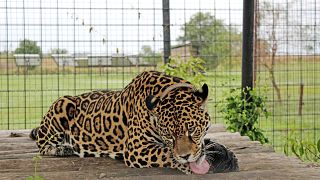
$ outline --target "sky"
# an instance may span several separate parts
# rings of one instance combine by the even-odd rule
[[[126,54],[137,54],[140,50],[142,45],[150,45],[154,50],[159,51],[163,48],[162,23],[162,0],[110,0],[106,1],[96,0],[23,0],[0,0],[0,41],[1,39],[0,51],[8,50],[13,51],[18,45],[19,41],[26,39],[37,41],[37,44],[42,47],[43,52],[50,52],[51,49],[58,48],[65,48],[71,53],[113,54],[117,52],[122,52]],[[170,0],[171,39],[173,45],[179,44],[175,40],[178,36],[182,35],[181,26],[190,19],[192,15],[198,12],[208,12],[220,19],[223,19],[225,23],[241,30],[242,16],[242,0]]]
[[[137,54],[143,45],[150,45],[154,51],[159,51],[163,48],[162,5],[162,0],[42,0],[0,0],[0,51],[8,50],[11,51],[18,47],[19,41],[26,39],[35,40],[45,54],[56,48],[67,49],[69,53],[104,54],[113,54],[117,52],[127,54]],[[280,43],[279,53],[299,54],[314,53],[320,54],[320,44],[318,38],[320,34],[319,24],[320,22],[320,3],[316,3],[317,0],[270,0],[286,7],[286,2],[293,2],[287,18],[285,17],[276,28],[279,39],[284,40],[284,43]],[[176,45],[180,42],[174,41],[183,34],[181,28],[183,24],[189,21],[191,16],[198,12],[209,12],[217,18],[223,20],[225,24],[241,32],[242,28],[242,13],[243,0],[170,0],[171,45]],[[268,31],[270,34],[270,24],[266,23],[261,29],[260,35],[265,38]],[[310,52],[306,52],[306,46],[317,46]],[[281,11],[284,16],[286,11]],[[272,12],[267,9],[266,12]]]

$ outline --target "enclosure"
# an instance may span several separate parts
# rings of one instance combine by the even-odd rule
[[[243,0],[197,0],[181,0],[171,1],[167,6],[160,0],[83,1],[65,0],[0,0],[0,52],[0,130],[29,129],[36,127],[52,102],[62,95],[74,95],[97,89],[122,89],[140,72],[151,70],[163,71],[163,63],[170,61],[169,56],[179,64],[187,62],[191,57],[199,57],[205,61],[205,81],[210,87],[209,112],[214,123],[225,123],[217,104],[224,103],[224,96],[230,89],[241,87],[242,68],[241,64],[243,35],[242,30]],[[254,62],[253,83],[259,94],[267,96],[267,107],[271,116],[259,119],[259,127],[263,129],[276,151],[281,152],[288,148],[290,139],[301,140],[316,144],[320,136],[319,110],[320,102],[320,70],[319,13],[320,7],[316,0],[256,0],[255,5],[254,18]]]

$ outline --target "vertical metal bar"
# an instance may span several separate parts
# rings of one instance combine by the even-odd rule
[[[59,0],[56,0],[56,16],[57,20],[56,18],[57,35],[57,48],[59,51],[60,47],[60,39],[59,35],[60,37],[59,30],[59,16],[60,18],[59,13]],[[60,65],[60,60],[61,60],[59,56],[58,60],[57,73],[57,91],[58,95],[54,98],[56,98],[60,96],[60,67],[59,63]]]
[[[43,23],[42,25],[43,19],[43,13],[42,4],[42,0],[40,0],[40,23],[41,21],[40,26],[40,40],[41,44],[40,48],[41,46],[40,61],[41,61],[40,68],[40,98],[39,96],[41,103],[40,102],[41,106],[41,114],[44,114],[44,102],[43,104],[44,98],[44,94],[43,81],[44,83],[43,75],[44,77],[43,72],[43,55],[42,51],[43,47]]]
[[[156,59],[160,58],[158,56],[157,54],[156,56],[156,27],[157,29],[156,24],[156,5],[155,0],[153,0],[153,60],[152,64],[156,64]],[[153,67],[153,69],[154,71],[156,67]]]
[[[138,50],[137,48],[138,52],[137,50],[138,53],[137,60],[138,61],[137,64],[140,64],[140,54],[139,56],[140,52],[139,54],[140,50],[140,16],[141,16],[140,12],[141,14],[140,9],[140,1],[138,0],[137,5],[137,13],[138,17],[137,22],[137,36],[138,40],[137,45]],[[140,66],[138,66],[138,72],[140,72]]]
[[[106,42],[105,40],[106,46],[106,51],[108,58],[110,57],[111,59],[111,53],[109,56],[109,41],[108,43],[109,36],[108,31],[109,30],[108,26],[109,28],[108,24],[109,20],[108,22],[108,0],[106,0],[106,24],[105,23],[106,27]],[[109,69],[110,68],[106,67],[106,88],[109,89]]]
[[[254,0],[244,0],[243,5],[243,30],[242,51],[242,89],[246,89],[247,88],[252,89],[253,87],[253,34],[254,14]]]
[[[302,42],[303,38],[302,29],[302,24],[304,20],[303,19],[303,4],[302,0],[300,0],[300,10],[299,8],[300,14],[300,19],[299,23],[301,23],[301,25],[299,29],[300,29],[300,34],[299,51],[299,68],[300,84],[304,83],[303,82],[303,74],[302,76],[303,71],[302,66],[303,68],[302,57],[302,52],[303,54],[302,49],[303,49]],[[301,115],[300,117],[300,140],[304,139],[303,138],[304,132],[303,123],[303,119]]]
[[[162,0],[163,14],[163,34],[164,52],[163,54],[164,58],[164,62],[165,64],[169,62],[169,58],[171,54],[170,34],[170,15],[169,0]]]
[[[121,33],[122,31],[122,42],[121,44],[122,48],[121,52],[122,51],[120,55],[122,64],[122,84],[121,88],[125,87],[125,82],[124,84],[125,79],[124,74],[124,57],[125,59],[124,52],[125,52],[124,49],[124,42],[125,44],[124,36],[124,32],[125,30],[124,25],[125,27],[124,22],[124,1],[122,0],[122,4],[121,11],[122,15],[121,17],[122,29]]]
[[[257,80],[258,62],[261,55],[261,52],[259,55],[257,51],[260,47],[260,43],[257,37],[258,37],[258,33],[259,19],[259,0],[256,0],[254,3],[255,10],[254,11],[254,38],[253,42],[254,40],[253,61],[253,86],[256,86]]]
[[[90,67],[89,68],[89,72],[87,73],[90,73],[90,91],[94,90],[93,89],[93,65],[92,63]],[[90,0],[89,11],[89,26],[90,24],[89,28],[92,29],[94,25],[92,23],[92,1]],[[90,37],[90,55],[93,55],[93,43],[92,32],[91,30],[89,31]]]
[[[219,91],[217,87],[217,85],[218,79],[217,79],[219,72],[218,73],[215,69],[214,72],[214,79],[212,83],[213,85],[214,83],[214,92],[212,93],[217,94],[217,91]],[[213,16],[216,17],[217,13],[217,1],[215,0],[213,2]],[[214,108],[215,114],[214,113],[215,121],[213,122],[217,123],[218,121],[217,122],[217,117],[219,117],[217,108]],[[210,43],[213,43],[214,49],[216,49],[217,42],[216,44],[217,37],[215,36],[214,35],[213,42]],[[218,103],[219,101],[219,97],[215,96],[214,97],[214,103]],[[217,27],[218,26],[214,25],[214,33],[216,36],[217,32]],[[212,66],[210,67],[211,66],[207,67],[211,69]],[[197,53],[198,55],[199,49],[196,50],[198,51]],[[230,84],[227,85],[230,86]]]
[[[74,63],[76,63],[75,59],[76,57],[76,18],[73,18],[73,41],[74,39],[73,46],[73,53]],[[77,68],[75,64],[74,69],[74,74],[73,72],[74,79],[73,77],[74,95],[78,94],[77,93]],[[73,16],[76,17],[76,10],[75,5],[76,7],[76,3],[75,1],[77,0],[73,0]]]
[[[8,131],[10,128],[10,107],[10,93],[9,88],[10,90],[9,82],[10,84],[9,77],[9,33],[8,35],[9,30],[8,25],[9,27],[8,12],[8,0],[6,0],[6,31],[6,47],[7,53],[6,66],[6,70],[7,86],[7,127]],[[19,74],[19,70],[18,68],[18,72]]]
[[[287,83],[289,80],[289,67],[290,69],[288,62],[289,64],[289,50],[288,46],[289,38],[288,32],[291,31],[288,29],[289,25],[289,0],[286,0],[286,10],[285,8],[286,14],[286,20],[285,18],[286,24],[285,23],[286,29],[286,33],[285,38],[286,48],[285,53],[286,51],[286,57],[285,61],[286,69],[285,68],[286,74],[286,79]],[[286,130],[287,128],[286,134],[286,138],[287,142],[289,142],[289,124],[290,124],[289,120],[290,116],[289,115],[290,109],[289,104],[290,106],[289,99],[289,83],[288,83],[286,85]],[[287,149],[289,149],[289,144],[290,143],[286,143]],[[273,139],[273,148],[274,146],[274,141]],[[273,138],[274,140],[274,137]]]
[[[314,143],[315,145],[317,141],[317,137],[320,135],[317,136],[317,132],[320,132],[318,131],[317,131],[316,127],[319,127],[316,122],[319,120],[316,120],[316,97],[315,99],[316,93],[316,80],[315,75],[317,71],[316,70],[316,62],[317,52],[316,48],[315,48],[318,41],[317,37],[317,23],[316,19],[318,19],[317,14],[317,7],[316,0],[314,0],[314,18],[313,35],[314,38],[313,41],[314,42],[313,45],[313,66],[312,70],[313,74],[313,79],[312,83],[313,91],[313,108],[312,112],[313,118],[313,131]]]
[[[30,62],[26,63],[26,59],[25,54],[29,53],[26,48],[26,23],[25,8],[26,10],[25,4],[25,0],[23,0],[23,33],[24,51],[23,49],[24,55],[24,84],[23,82],[24,88],[24,129],[27,129],[26,125],[27,119],[27,79],[29,64],[29,63]]]
[[[156,37],[156,9],[155,0],[153,0],[153,43],[152,41],[153,45],[153,59],[152,64],[156,64],[156,57],[157,55],[155,54],[156,50],[156,39],[155,41]],[[153,70],[156,68],[154,67],[153,67],[154,69]]]

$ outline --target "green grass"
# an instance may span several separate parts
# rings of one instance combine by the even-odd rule
[[[132,78],[137,75],[139,70],[133,68],[134,72],[129,73],[125,73],[114,71],[103,72],[101,75],[95,71],[91,75],[89,71],[82,71],[78,74],[71,72],[68,74],[51,74],[41,75],[30,72],[29,75],[17,75],[11,71],[8,76],[4,72],[0,73],[0,129],[17,129],[32,128],[38,125],[43,115],[47,110],[51,103],[60,96],[67,95],[74,95],[95,89],[120,89],[130,82]],[[269,101],[268,103],[269,111],[273,114],[267,119],[261,119],[259,126],[265,130],[267,136],[277,151],[282,151],[287,139],[291,136],[313,142],[320,138],[320,115],[319,111],[320,103],[320,61],[303,61],[303,63],[292,60],[287,63],[283,62],[276,65],[276,80],[281,90],[282,102],[279,102],[270,81],[268,72],[261,66],[258,75],[258,80],[257,87],[268,87],[267,96]],[[239,62],[233,63],[232,69],[223,67],[219,67],[215,71],[211,71],[206,74],[208,84],[211,88],[210,94],[209,109],[213,122],[220,123],[225,123],[215,105],[222,100],[224,94],[232,87],[240,87],[241,83],[241,67]],[[302,115],[298,115],[299,93],[300,84],[304,84],[303,106]]]
[[[105,74],[101,75],[97,74],[76,74],[54,75],[53,74],[47,75],[10,75],[8,76],[0,75],[0,129],[22,129],[35,127],[41,120],[42,115],[47,111],[51,103],[59,97],[65,95],[74,95],[96,89],[120,89],[130,82],[132,78],[137,74],[135,73],[130,73],[118,74],[114,73],[112,74]]]
[[[303,62],[291,61],[287,63],[283,62],[276,64],[275,73],[275,77],[276,81],[279,86],[282,98],[282,102],[278,101],[275,90],[273,89],[268,72],[261,66],[257,77],[258,81],[255,87],[262,88],[267,87],[267,93],[261,90],[261,95],[266,95],[268,98],[268,108],[272,115],[267,119],[261,119],[259,125],[265,132],[276,151],[282,152],[288,138],[294,138],[315,143],[320,137],[320,122],[317,120],[320,119],[320,114],[319,110],[320,104],[320,61],[302,61]],[[239,62],[233,69],[224,70],[223,68],[215,70],[217,71],[208,73],[208,80],[209,84],[214,86],[213,92],[211,94],[209,104],[209,110],[214,122],[220,123],[224,123],[224,119],[222,119],[220,114],[215,106],[215,104],[221,100],[226,92],[232,87],[240,87],[241,83],[241,67]],[[303,104],[301,117],[298,113],[300,89],[300,84],[304,84]]]

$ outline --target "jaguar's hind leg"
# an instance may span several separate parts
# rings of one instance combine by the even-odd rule
[[[44,155],[63,156],[70,156],[75,154],[73,144],[70,138],[70,123],[74,121],[75,110],[76,106],[75,102],[73,102],[72,97],[65,96],[60,98],[51,106],[49,110],[44,117],[38,130],[36,140],[37,138],[37,143],[40,153]]]
[[[53,147],[54,146],[49,147],[50,150],[46,152],[49,153],[50,153],[50,155],[58,156],[63,157],[70,156],[74,155],[74,152],[73,147],[72,147],[69,145],[59,145],[61,146]]]
[[[61,133],[58,134],[60,135],[53,135],[47,139],[38,141],[39,152],[44,155],[50,155],[63,157],[67,156],[71,156],[75,154],[73,146],[69,143],[67,136]],[[40,131],[39,134],[41,133]]]

